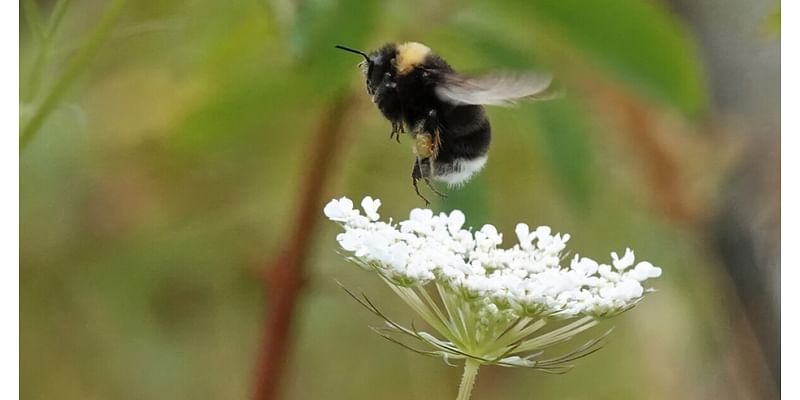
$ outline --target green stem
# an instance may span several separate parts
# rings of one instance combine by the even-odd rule
[[[44,122],[46,118],[80,73],[92,58],[106,38],[120,15],[126,0],[115,0],[106,10],[96,28],[79,51],[73,58],[38,108],[33,116],[21,130],[20,139],[20,152],[24,149]]]
[[[48,26],[46,27],[45,36],[49,38],[53,38],[65,14],[71,0],[59,0],[54,7]]]
[[[35,98],[42,83],[42,74],[49,62],[55,35],[65,14],[71,0],[59,0],[54,9],[45,27],[43,36],[39,38],[35,56],[25,85],[21,85],[21,100],[26,101],[31,101]]]
[[[27,23],[29,28],[39,41],[44,38],[45,31],[43,20],[37,4],[32,0],[24,0],[21,4],[24,19]]]
[[[468,400],[470,397],[473,385],[474,385],[480,364],[476,361],[469,359],[468,358],[465,362],[464,370],[460,386],[458,395],[456,400]]]

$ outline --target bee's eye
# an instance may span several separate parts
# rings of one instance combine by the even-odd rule
[[[372,80],[376,78],[373,76],[374,64],[375,63],[368,63],[367,69],[366,76],[368,80]]]

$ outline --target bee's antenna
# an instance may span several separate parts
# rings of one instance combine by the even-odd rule
[[[361,51],[339,45],[337,45],[334,47],[345,51],[346,51],[358,54],[364,57],[367,61],[368,62],[370,61],[369,56],[365,53]]]

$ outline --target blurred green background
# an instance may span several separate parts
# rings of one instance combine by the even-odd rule
[[[339,289],[334,280],[366,293],[399,321],[409,322],[412,314],[379,280],[344,261],[335,248],[336,225],[323,221],[321,207],[330,197],[371,195],[383,199],[382,215],[403,218],[411,207],[423,206],[410,187],[411,154],[407,136],[400,145],[389,140],[390,126],[368,100],[355,56],[332,49],[335,43],[369,50],[390,41],[422,41],[462,72],[498,68],[552,71],[565,90],[562,99],[489,110],[494,136],[488,165],[479,177],[433,208],[466,210],[468,226],[492,222],[509,238],[517,221],[572,233],[571,250],[600,260],[628,246],[665,270],[653,293],[637,308],[612,322],[616,329],[603,350],[583,360],[567,376],[549,376],[526,370],[483,368],[473,394],[475,399],[748,399],[779,397],[780,225],[779,175],[780,7],[776,1],[432,1],[278,0],[205,1],[25,0],[20,1],[20,269],[21,397],[27,399],[232,399],[253,397],[264,326],[275,302],[269,270],[280,253],[308,235],[298,265],[306,279],[292,316],[287,357],[278,393],[286,399],[454,399],[461,370],[406,351],[374,335],[367,326],[380,323]],[[322,152],[313,148],[325,137],[331,139]],[[312,207],[303,226],[303,200]]]

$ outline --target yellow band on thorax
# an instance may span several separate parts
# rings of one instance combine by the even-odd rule
[[[408,73],[414,69],[414,67],[424,62],[425,58],[431,51],[428,47],[420,43],[414,42],[409,42],[398,45],[397,49],[396,66],[398,74],[403,75]]]

